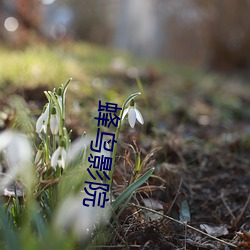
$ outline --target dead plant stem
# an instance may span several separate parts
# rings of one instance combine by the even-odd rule
[[[182,184],[182,179],[181,179],[179,184],[178,189],[174,198],[174,199],[171,204],[167,212],[168,215],[172,209],[173,205],[174,205],[178,196],[179,195]]]

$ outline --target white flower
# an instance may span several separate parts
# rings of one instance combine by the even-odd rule
[[[26,136],[20,133],[15,132],[7,130],[0,134],[0,152],[2,152],[4,158],[7,165],[7,172],[4,179],[1,179],[1,188],[9,184],[14,179],[19,176],[24,180],[28,187],[33,180],[32,173],[33,175],[32,168],[32,148],[30,142]]]
[[[54,168],[56,168],[57,164],[60,168],[64,169],[66,164],[67,157],[67,153],[64,147],[59,145],[59,146],[54,152],[51,159],[51,166]]]
[[[130,105],[129,107],[125,109],[123,114],[122,119],[123,120],[128,113],[128,120],[131,127],[134,128],[136,122],[136,118],[141,124],[144,124],[144,120],[142,116],[142,115],[139,110],[135,107],[134,100],[131,100]]]
[[[57,96],[57,100],[61,110],[62,112],[62,97],[63,96],[59,95]]]
[[[59,129],[59,120],[58,113],[55,107],[53,107],[52,110],[50,118],[50,129],[52,134],[55,135],[58,133]]]
[[[104,208],[96,207],[87,207],[82,205],[83,198],[89,198],[84,194],[82,195],[70,195],[65,199],[63,201],[57,209],[54,221],[54,225],[57,232],[60,232],[73,235],[79,240],[83,240],[90,239],[92,233],[96,226],[100,225],[102,223],[109,221],[110,217],[110,212],[111,210],[109,206]]]
[[[41,115],[38,119],[36,125],[36,132],[39,133],[43,131],[45,134],[47,131],[47,127],[49,116],[49,106],[48,103],[45,109]]]

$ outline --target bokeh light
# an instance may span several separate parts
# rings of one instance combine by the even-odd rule
[[[13,32],[17,30],[19,25],[18,22],[18,20],[14,17],[9,17],[5,19],[4,24],[5,29],[10,32]]]

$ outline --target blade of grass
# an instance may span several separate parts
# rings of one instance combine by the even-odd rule
[[[124,210],[129,202],[133,195],[133,192],[132,192],[127,199],[123,205],[122,208],[119,209],[119,211],[114,219],[112,223],[112,225],[114,225],[120,216],[121,214]]]
[[[7,217],[7,213],[4,213],[2,210],[2,208],[0,208],[0,229],[1,227],[3,231],[6,244],[6,249],[9,250],[13,250],[13,249],[17,250],[21,250],[20,243],[16,233],[13,228],[12,229],[8,221]]]
[[[150,177],[154,170],[154,168],[152,168],[149,170],[143,175],[139,178],[132,184],[122,192],[114,202],[113,201],[112,207],[114,211],[121,205],[123,201],[129,197],[134,191],[144,183],[146,182],[149,177]]]

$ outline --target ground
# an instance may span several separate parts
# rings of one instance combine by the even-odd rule
[[[155,167],[155,172],[146,185],[138,190],[124,210],[115,225],[107,227],[112,231],[112,236],[104,249],[234,249],[227,242],[236,245],[241,241],[250,245],[249,240],[240,240],[236,232],[250,231],[250,112],[249,79],[238,74],[222,74],[159,62],[136,60],[129,56],[82,44],[71,46],[67,44],[59,48],[26,49],[18,60],[24,60],[25,69],[18,69],[16,63],[8,73],[4,68],[1,80],[1,110],[9,115],[8,119],[2,117],[1,130],[9,126],[8,121],[13,115],[11,108],[11,95],[16,94],[23,96],[28,103],[32,116],[36,117],[45,102],[43,91],[60,85],[63,78],[74,76],[68,92],[67,126],[73,130],[73,139],[86,131],[94,131],[92,121],[99,100],[118,103],[120,107],[126,95],[139,91],[143,93],[137,100],[137,107],[144,116],[145,125],[136,124],[135,129],[131,129],[126,122],[122,128],[114,178],[114,196],[118,195],[135,176],[135,167],[134,160],[139,151],[141,159],[149,158],[140,171],[144,172],[150,167]],[[61,58],[60,64],[50,75],[46,74],[52,65],[44,65],[41,53],[51,64]],[[138,207],[144,206],[182,222],[187,221],[187,227],[160,215]],[[189,226],[199,229],[226,242],[224,244],[190,228]],[[137,84],[134,78],[135,71],[139,74],[142,84]],[[37,52],[41,59],[33,58]],[[17,52],[10,52],[13,59]],[[9,51],[2,49],[7,56]],[[46,58],[53,58],[52,63]],[[26,73],[21,78],[22,71]],[[43,65],[42,70],[38,65]]]

